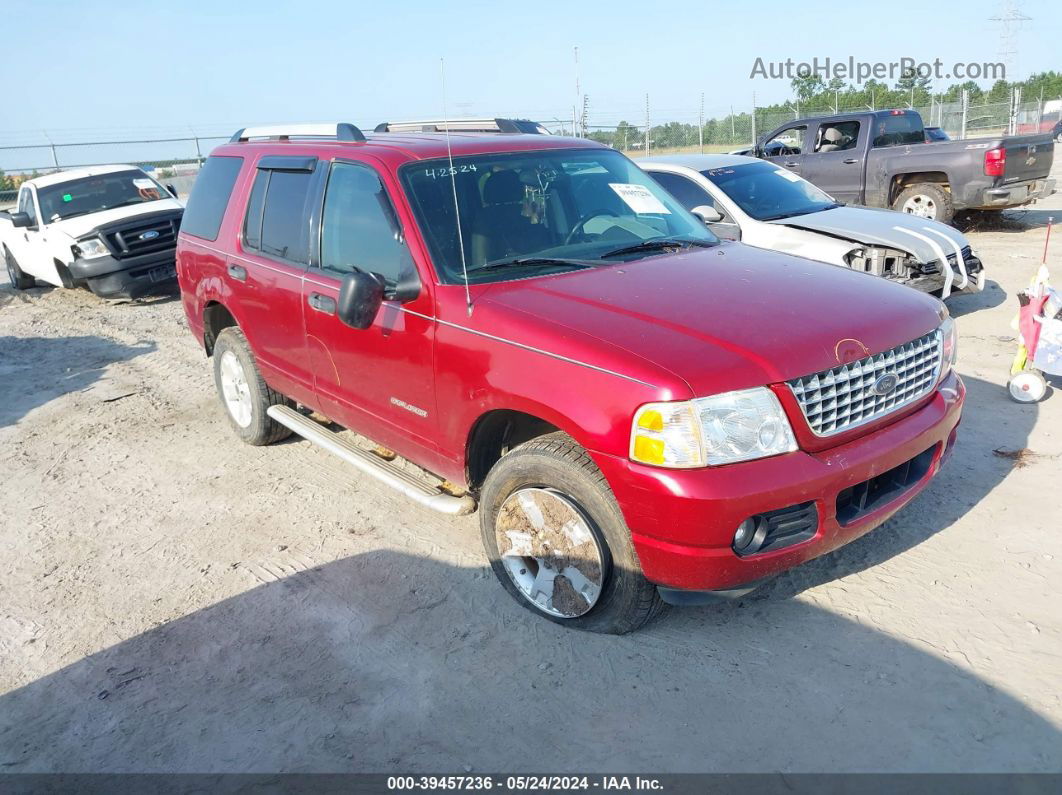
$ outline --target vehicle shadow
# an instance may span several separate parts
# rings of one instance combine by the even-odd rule
[[[1062,209],[1046,209],[1017,208],[1003,211],[994,210],[965,212],[956,216],[954,224],[961,232],[1010,232],[1021,233],[1031,229],[1046,226],[1049,218],[1054,218],[1056,223],[1062,220]]]
[[[338,560],[263,585],[130,638],[0,696],[0,762],[6,772],[529,772],[932,770],[1041,770],[1058,766],[1062,735],[1057,728],[1007,693],[968,671],[893,637],[801,600],[716,612],[714,622],[689,633],[654,626],[624,637],[593,635],[550,624],[519,607],[481,570],[382,549]]]
[[[958,317],[978,311],[997,307],[1006,301],[1007,294],[1003,287],[996,281],[988,279],[982,291],[958,293],[949,297],[946,303],[951,317]]]
[[[833,552],[784,573],[750,594],[749,599],[785,600],[813,587],[871,568],[916,546],[954,523],[997,487],[1013,468],[1015,461],[996,451],[1019,451],[1025,449],[1038,413],[1036,404],[1021,405],[1010,400],[1004,387],[973,377],[964,377],[967,393],[962,420],[954,451],[937,476],[914,501],[876,530]]]
[[[155,350],[155,343],[143,341],[132,346],[121,344],[106,338],[93,336],[39,337],[0,336],[0,427],[15,424],[27,413],[64,394],[85,389],[101,379],[108,366]]]

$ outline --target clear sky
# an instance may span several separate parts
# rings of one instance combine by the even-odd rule
[[[570,118],[576,94],[573,46],[579,46],[581,88],[589,97],[591,123],[642,122],[648,92],[654,120],[696,118],[702,91],[708,117],[751,105],[753,90],[763,104],[790,98],[788,82],[749,79],[755,57],[771,60],[856,57],[864,61],[893,60],[907,54],[920,60],[978,61],[999,59],[998,0],[885,4],[880,2],[785,3],[645,2],[577,0],[510,3],[469,0],[395,2],[235,0],[155,2],[36,0],[4,5],[4,77],[0,102],[0,144],[36,142],[44,129],[57,140],[99,140],[101,133],[204,130],[221,133],[255,122],[338,119],[368,125],[384,119],[432,117],[441,114],[439,58],[446,57],[449,115],[518,115],[537,119]],[[1019,75],[1062,67],[1062,7],[1057,0],[1022,0],[1020,10],[1034,19],[1017,33]]]

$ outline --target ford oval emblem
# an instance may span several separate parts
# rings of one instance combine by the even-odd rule
[[[144,241],[152,240],[159,237],[160,233],[156,230],[149,230],[139,235],[139,240]]]
[[[871,390],[876,394],[882,396],[886,395],[893,391],[898,386],[898,377],[892,373],[885,373],[878,378],[874,383]]]

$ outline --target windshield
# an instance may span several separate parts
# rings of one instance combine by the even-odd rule
[[[822,211],[839,206],[830,196],[797,175],[768,162],[758,162],[728,167],[706,170],[701,173],[710,181],[716,185],[749,216],[757,220],[772,220]]]
[[[493,153],[454,158],[452,170],[448,160],[420,161],[403,166],[402,177],[412,206],[428,244],[441,281],[448,284],[463,283],[461,241],[470,283],[480,283],[609,264],[676,251],[686,246],[715,244],[719,240],[630,160],[613,150],[581,148],[513,153]],[[459,235],[455,217],[455,188],[461,223]]]
[[[73,180],[54,185],[38,188],[38,198],[42,216],[50,222],[122,206],[161,200],[172,197],[161,185],[138,169],[132,169]]]

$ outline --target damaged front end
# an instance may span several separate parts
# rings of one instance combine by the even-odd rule
[[[927,293],[941,292],[944,299],[955,290],[967,289],[982,290],[984,285],[984,270],[980,259],[973,254],[969,246],[947,255],[943,260],[939,257],[925,263],[909,252],[885,246],[866,245],[849,251],[845,256],[845,262],[850,268],[894,281]]]

